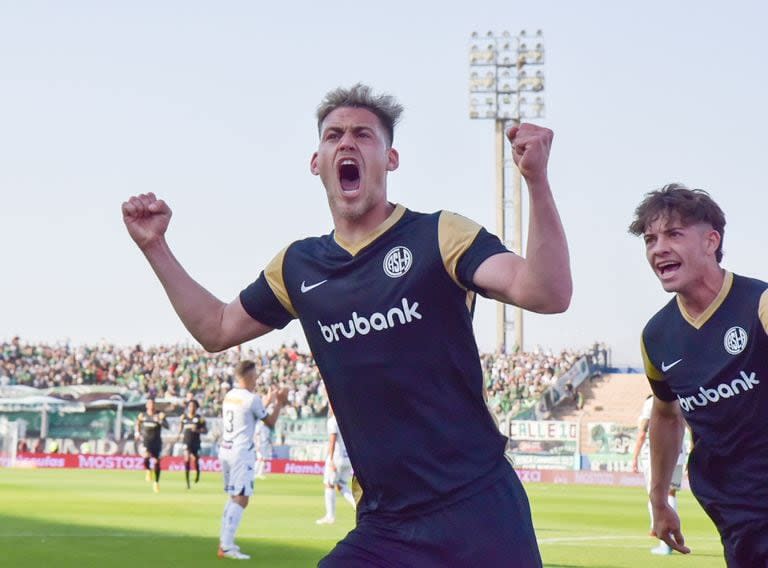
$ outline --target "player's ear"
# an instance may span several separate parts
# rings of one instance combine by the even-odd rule
[[[315,175],[319,175],[318,158],[318,153],[314,152],[311,158],[310,165],[310,169],[312,174]]]
[[[711,229],[711,230],[707,232],[707,252],[713,255],[714,257],[717,250],[720,245],[722,238],[719,232],[715,229]]]
[[[392,171],[396,170],[399,166],[399,154],[396,149],[390,147],[387,152],[388,152],[387,169],[388,171]]]

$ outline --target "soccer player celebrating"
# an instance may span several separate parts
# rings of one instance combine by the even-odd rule
[[[146,481],[152,480],[152,460],[154,460],[153,468],[154,472],[153,490],[159,493],[160,465],[160,456],[162,448],[161,432],[163,428],[169,428],[168,422],[164,413],[156,411],[155,399],[148,399],[146,403],[146,413],[141,413],[137,416],[135,435],[137,441],[143,438],[144,454],[144,465],[146,472]]]
[[[195,468],[195,483],[199,483],[200,475],[199,453],[201,444],[201,435],[207,433],[207,425],[204,417],[200,416],[197,412],[199,407],[197,400],[193,399],[188,401],[186,412],[181,418],[179,436],[183,436],[185,467],[185,476],[187,488],[190,489],[190,471],[193,464]]]
[[[167,204],[150,193],[134,196],[122,205],[127,230],[149,262],[186,327],[208,350],[220,350],[259,336],[298,317],[323,378],[362,493],[357,508],[357,526],[321,561],[320,566],[443,565],[508,566],[512,558],[518,568],[542,566],[528,501],[520,481],[505,456],[506,441],[485,404],[480,361],[471,323],[477,293],[539,313],[561,312],[569,305],[572,289],[567,244],[546,173],[553,132],[527,123],[506,131],[512,146],[513,158],[527,182],[530,204],[526,258],[509,252],[498,239],[470,219],[443,210],[429,215],[412,211],[387,199],[387,177],[399,167],[399,154],[393,146],[394,129],[403,108],[390,96],[374,94],[361,84],[328,92],[317,111],[319,143],[310,160],[310,171],[323,182],[334,227],[329,235],[296,241],[278,253],[258,278],[230,303],[222,303],[190,277],[172,253],[164,237],[172,214]]]
[[[725,214],[705,191],[689,189],[676,183],[647,194],[635,212],[630,232],[644,237],[647,259],[665,291],[675,293],[675,297],[650,319],[642,333],[642,350],[646,372],[655,396],[649,424],[651,472],[650,498],[653,510],[654,533],[674,550],[689,553],[681,533],[679,517],[667,501],[667,493],[679,454],[685,419],[692,430],[693,444],[688,467],[691,490],[716,525],[723,541],[725,558],[730,568],[768,567],[768,411],[768,390],[761,384],[768,374],[768,283],[734,274],[721,268]]]
[[[329,444],[325,463],[323,480],[325,488],[324,496],[326,514],[315,522],[319,524],[335,524],[336,500],[336,491],[341,492],[342,496],[355,508],[355,502],[350,484],[352,477],[352,468],[344,442],[339,432],[337,422],[331,406],[327,421],[327,430],[329,437]]]
[[[256,364],[252,361],[246,360],[239,363],[235,370],[236,385],[225,396],[222,406],[222,437],[219,454],[224,480],[225,490],[230,496],[223,513],[218,554],[219,558],[250,559],[248,555],[242,553],[234,541],[243,513],[249,502],[249,497],[253,494],[254,484],[253,470],[255,462],[254,433],[257,421],[260,420],[274,427],[281,409],[287,401],[287,389],[271,392],[269,401],[273,407],[272,413],[268,414],[260,397],[253,392],[256,384]]]
[[[638,434],[633,454],[632,467],[634,472],[642,471],[645,478],[647,492],[650,494],[652,476],[649,458],[650,454],[648,432],[654,397],[650,394],[644,402],[638,422]],[[677,513],[677,492],[681,487],[686,454],[684,447],[681,442],[681,450],[671,480],[667,501],[670,507]],[[667,555],[672,553],[672,549],[661,539],[658,545],[650,551],[653,555]],[[653,509],[649,499],[648,506],[651,523],[651,530],[653,530]],[[642,468],[639,467],[642,460]]]

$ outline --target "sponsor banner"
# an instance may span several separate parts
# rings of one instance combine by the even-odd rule
[[[617,486],[644,487],[645,483],[642,474],[621,472],[567,471],[547,470],[516,469],[517,473],[523,483],[540,483]]]
[[[617,423],[599,422],[591,422],[587,424],[589,434],[582,448],[582,453],[585,459],[582,468],[597,471],[631,471],[633,451],[639,430],[635,424],[631,426]]]
[[[577,465],[578,424],[574,422],[554,421],[534,421],[514,420],[509,423],[509,437],[508,450],[513,463],[517,466],[528,468],[557,469],[574,469]]]
[[[144,468],[144,458],[136,455],[59,454],[45,454],[23,453],[17,455],[15,465],[18,467],[76,469],[119,470],[140,470]],[[265,472],[306,475],[323,475],[324,462],[318,461],[271,460],[266,462]],[[161,458],[161,469],[169,471],[184,471],[183,457],[167,456]],[[200,461],[201,472],[217,472],[221,470],[219,460],[213,457],[201,456]],[[2,462],[7,460],[0,460],[0,466],[9,464]]]

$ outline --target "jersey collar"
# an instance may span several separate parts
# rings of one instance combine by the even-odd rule
[[[335,231],[333,233],[333,239],[339,246],[353,256],[369,245],[398,222],[405,214],[406,208],[400,204],[396,204],[394,209],[390,216],[360,242],[354,245],[347,244],[338,238]]]
[[[708,307],[696,318],[691,317],[685,309],[678,295],[677,304],[682,317],[692,326],[697,330],[701,328],[712,316],[722,304],[727,296],[732,286],[733,280],[733,274],[729,271],[725,271],[725,276],[720,290],[717,295]]]

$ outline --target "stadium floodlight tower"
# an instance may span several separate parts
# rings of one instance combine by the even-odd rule
[[[470,71],[469,92],[470,96],[469,113],[471,119],[491,119],[495,121],[496,175],[496,203],[497,234],[505,245],[517,254],[522,254],[523,243],[522,230],[522,178],[510,154],[511,148],[504,143],[505,131],[508,126],[519,124],[521,119],[536,119],[544,117],[544,47],[542,30],[531,33],[522,30],[516,37],[505,31],[498,35],[490,31],[483,35],[476,32],[471,33],[469,53]],[[502,351],[509,352],[508,342],[510,331],[514,331],[514,349],[523,350],[523,313],[521,308],[507,306],[499,303],[497,309],[497,343]]]

